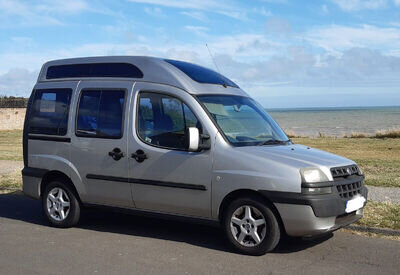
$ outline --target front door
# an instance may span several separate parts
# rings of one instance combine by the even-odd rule
[[[135,206],[140,209],[199,217],[211,217],[211,186],[212,150],[197,152],[187,152],[186,147],[186,141],[185,130],[189,127],[198,127],[203,134],[208,131],[202,127],[201,122],[192,110],[200,107],[192,96],[179,89],[167,86],[152,84],[136,83],[134,91],[133,106],[131,115],[134,119],[131,125],[130,136],[128,148],[131,155],[129,159],[129,176],[132,183],[132,193]]]
[[[75,124],[74,134],[72,135],[71,160],[78,171],[82,181],[85,191],[82,196],[85,202],[97,204],[103,204],[112,206],[127,207],[133,207],[130,185],[128,179],[127,139],[127,131],[130,120],[125,118],[125,114],[129,113],[129,100],[132,92],[133,82],[123,81],[119,82],[113,81],[94,82],[88,81],[81,81],[78,87],[78,96],[76,97]]]

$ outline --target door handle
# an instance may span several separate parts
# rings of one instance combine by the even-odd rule
[[[147,156],[144,151],[139,149],[140,150],[138,150],[134,153],[132,153],[131,157],[135,159],[136,161],[140,163],[144,161],[146,158],[147,160]]]
[[[124,154],[119,148],[115,148],[110,152],[107,154],[110,156],[116,161],[120,160],[123,156],[124,158]]]

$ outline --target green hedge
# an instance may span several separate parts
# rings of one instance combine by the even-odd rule
[[[27,108],[28,98],[18,97],[8,96],[10,97],[4,96],[0,96],[0,108]]]

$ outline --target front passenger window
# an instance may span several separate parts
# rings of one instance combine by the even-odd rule
[[[179,99],[167,95],[155,93],[141,93],[139,99],[138,120],[137,124],[139,137],[147,143],[158,146],[168,148],[182,150],[186,150],[186,129],[189,127],[201,127],[196,117],[186,105]]]

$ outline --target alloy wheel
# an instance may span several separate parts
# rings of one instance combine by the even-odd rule
[[[240,244],[247,247],[253,247],[258,245],[265,239],[266,233],[266,226],[267,226],[265,218],[261,212],[256,207],[247,205],[243,205],[235,210],[232,215],[230,224],[231,232],[235,240]]]
[[[71,208],[70,205],[71,205],[69,196],[68,195],[64,190],[58,187],[54,187],[48,194],[47,197],[47,210],[51,218],[57,221],[62,221],[66,219],[67,218]]]

